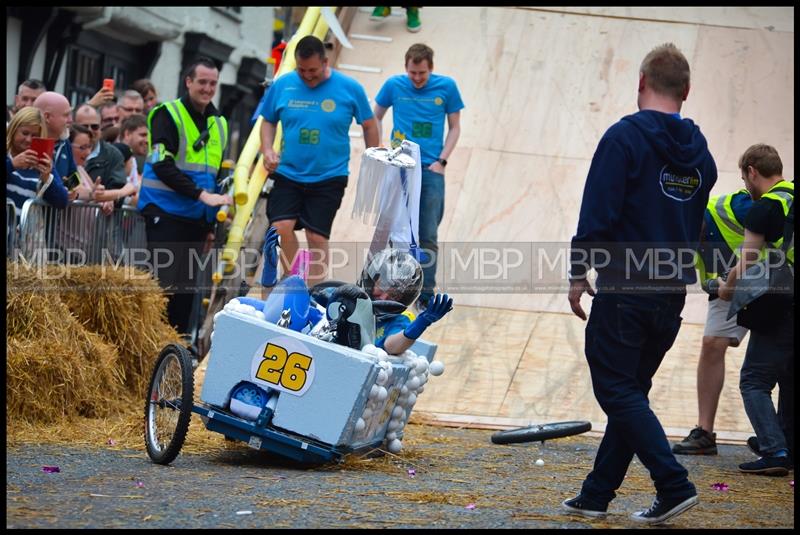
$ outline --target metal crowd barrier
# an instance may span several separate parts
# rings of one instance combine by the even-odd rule
[[[39,199],[30,199],[23,204],[16,232],[11,232],[11,208],[7,200],[7,257],[37,265],[52,263],[75,265],[92,265],[112,262],[126,265],[130,263],[128,251],[146,249],[145,219],[133,207],[115,207],[111,215],[104,215],[99,203],[75,201],[71,202],[63,209],[56,208]]]
[[[6,228],[6,245],[7,257],[10,257],[12,251],[16,248],[18,232],[18,223],[16,206],[13,202],[7,199],[6,204],[6,219],[7,223]]]

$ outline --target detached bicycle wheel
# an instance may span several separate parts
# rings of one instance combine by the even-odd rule
[[[152,461],[159,464],[168,464],[176,458],[185,440],[189,425],[193,401],[193,375],[191,358],[187,349],[171,343],[161,351],[151,379],[145,409],[145,443],[148,454]]]
[[[561,438],[586,432],[591,429],[591,423],[587,421],[568,421],[566,422],[548,423],[501,431],[494,433],[491,437],[491,441],[496,444],[503,444],[520,443],[534,441],[543,441],[556,438]]]

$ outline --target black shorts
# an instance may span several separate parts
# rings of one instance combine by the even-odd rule
[[[270,223],[290,219],[296,219],[295,230],[306,228],[329,239],[333,220],[341,204],[347,184],[348,176],[336,177],[315,183],[299,183],[277,174],[272,174],[275,184],[268,197],[267,208],[267,217]]]

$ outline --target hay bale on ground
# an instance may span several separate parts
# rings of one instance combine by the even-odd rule
[[[9,292],[7,296],[7,315],[10,321],[7,334],[6,389],[7,425],[18,419],[33,423],[48,423],[77,415],[90,416],[105,416],[119,410],[121,400],[127,396],[122,369],[118,366],[116,350],[98,335],[87,331],[59,300],[36,294]]]
[[[112,268],[105,266],[88,266],[72,270],[62,281],[61,299],[75,316],[90,330],[99,334],[118,349],[121,364],[126,368],[126,384],[140,396],[144,396],[155,360],[163,347],[170,343],[186,344],[172,327],[168,325],[166,310],[167,299],[158,284],[145,272],[124,267]]]
[[[48,266],[42,269],[7,262],[7,302],[6,306],[8,355],[7,362],[7,425],[14,419],[43,423],[73,416],[103,417],[118,411],[121,403],[139,402],[143,399],[155,359],[164,345],[180,341],[180,337],[166,322],[166,300],[157,283],[141,272],[105,267],[78,267]]]

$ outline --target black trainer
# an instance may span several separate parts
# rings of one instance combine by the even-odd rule
[[[646,510],[636,512],[631,515],[631,519],[635,521],[652,525],[659,524],[686,511],[698,503],[698,497],[695,495],[688,498],[679,498],[662,500],[657,497],[650,508]]]
[[[672,452],[676,454],[697,455],[717,455],[716,434],[710,433],[697,425],[684,440],[672,446]]]
[[[740,464],[738,469],[742,472],[762,475],[779,476],[788,476],[789,470],[792,466],[791,461],[787,455],[780,457],[762,457],[755,461]]]
[[[759,447],[759,444],[756,436],[752,436],[747,439],[747,445],[750,450],[757,456],[762,457],[763,455]],[[789,451],[788,460],[789,458],[789,462],[793,467],[793,456],[791,451]],[[788,469],[792,470],[792,466]]]
[[[581,494],[571,499],[565,500],[562,504],[562,508],[571,513],[593,518],[602,518],[608,515],[606,509],[598,509],[597,506],[588,504]]]

